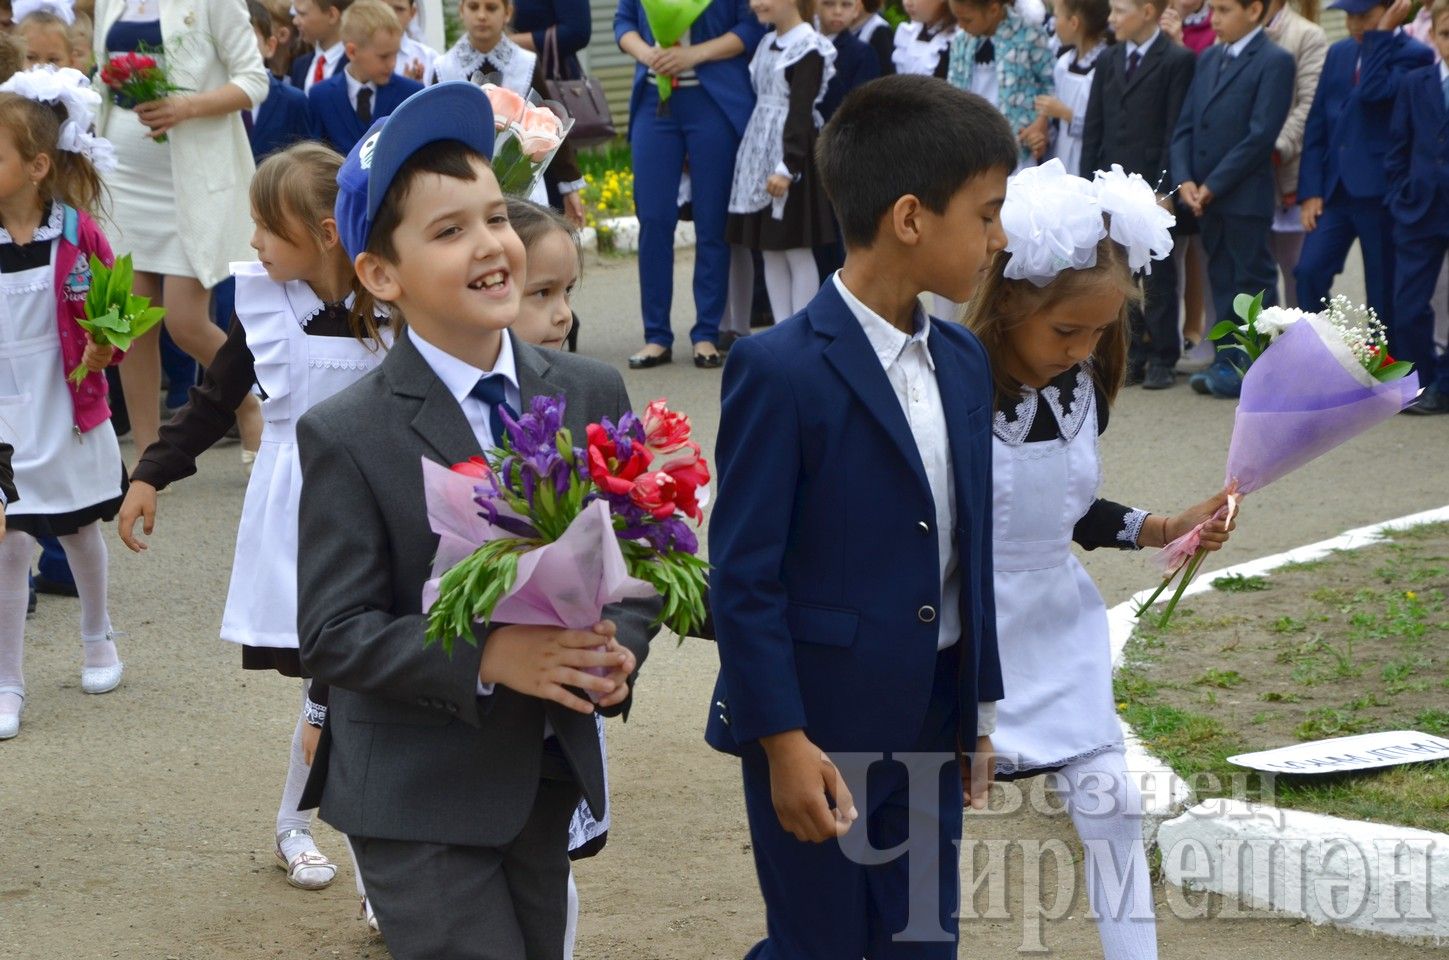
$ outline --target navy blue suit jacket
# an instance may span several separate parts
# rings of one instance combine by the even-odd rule
[[[1330,46],[1306,124],[1297,193],[1299,199],[1330,198],[1341,184],[1350,197],[1364,199],[1383,197],[1388,188],[1383,165],[1389,146],[1389,124],[1392,106],[1407,72],[1435,61],[1431,49],[1408,36],[1387,31],[1367,31],[1361,45],[1349,37]]]
[[[273,75],[269,75],[270,83],[268,96],[254,114],[249,138],[254,160],[259,164],[267,155],[312,136],[306,95]]]
[[[934,502],[913,436],[880,360],[832,281],[828,280],[804,311],[765,332],[737,342],[725,366],[716,454],[719,484],[710,525],[711,599],[721,664],[705,737],[714,748],[734,754],[763,736],[799,728],[822,750],[873,751],[910,749],[920,736],[936,670],[940,579]],[[929,343],[944,404],[954,473],[958,520],[955,533],[961,580],[961,726],[967,750],[974,749],[977,702],[1003,698],[996,639],[991,538],[992,479],[991,462],[992,379],[985,350],[961,325],[932,320]]]
[[[1449,118],[1438,63],[1412,71],[1405,77],[1394,106],[1390,129],[1390,147],[1385,163],[1389,186],[1387,200],[1391,214],[1398,225],[1437,235],[1449,235]]]
[[[1214,197],[1208,209],[1228,215],[1271,217],[1276,203],[1275,182],[1271,156],[1291,106],[1296,69],[1293,56],[1271,42],[1265,33],[1259,33],[1237,58],[1228,58],[1224,44],[1213,45],[1201,54],[1176,127],[1171,150],[1172,176],[1176,184],[1191,181],[1208,188]]]
[[[828,121],[847,95],[856,88],[880,76],[880,64],[874,50],[847,29],[837,34],[833,41],[836,48],[835,74],[828,86],[819,107],[822,118]]]
[[[305,82],[315,60],[315,49],[311,49],[293,61],[288,79],[291,85],[297,89],[306,91]],[[333,75],[347,65],[349,59],[344,52]]]
[[[700,64],[696,71],[700,84],[730,120],[738,136],[742,136],[755,104],[755,97],[749,76],[749,63],[755,49],[766,30],[750,10],[748,0],[713,0],[690,27],[691,43],[699,44],[731,32],[737,34],[745,46],[740,56]],[[647,43],[654,44],[655,40],[639,0],[620,0],[613,20],[616,43],[628,32],[638,32]],[[630,101],[630,117],[636,114],[644,94],[647,72],[641,63],[636,66]]]
[[[364,136],[368,128],[359,119],[348,95],[347,80],[344,71],[340,70],[330,78],[314,86],[307,96],[313,138],[322,140],[344,155]],[[387,83],[378,87],[372,103],[372,120],[387,116],[412,94],[423,89],[422,84],[409,78],[394,74]]]

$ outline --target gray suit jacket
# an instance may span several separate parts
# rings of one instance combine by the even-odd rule
[[[309,675],[331,686],[329,713],[302,807],[320,805],[323,819],[346,834],[387,839],[491,847],[511,842],[527,820],[539,782],[544,722],[547,717],[597,819],[604,814],[604,777],[594,718],[499,686],[489,698],[475,695],[486,629],[475,628],[477,647],[459,641],[450,658],[437,646],[425,649],[421,595],[438,542],[427,522],[420,464],[422,456],[449,466],[482,452],[462,409],[407,337],[401,335],[382,364],[351,387],[311,409],[297,424],[304,482],[300,508],[298,571],[298,629],[302,661]],[[532,347],[513,339],[524,406],[538,394],[567,394],[566,424],[581,442],[587,422],[617,417],[631,406],[620,374],[601,362]],[[634,601],[606,610],[618,627],[618,638],[644,662],[658,601]]]

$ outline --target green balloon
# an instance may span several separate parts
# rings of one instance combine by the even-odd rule
[[[651,31],[660,47],[672,47],[683,38],[694,22],[710,4],[711,0],[642,0],[642,6]],[[660,101],[667,100],[672,92],[672,80],[660,75],[657,79]]]

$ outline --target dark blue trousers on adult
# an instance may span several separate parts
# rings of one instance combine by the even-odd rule
[[[1367,304],[1375,310],[1385,325],[1392,329],[1394,268],[1395,258],[1392,221],[1381,197],[1353,198],[1340,185],[1326,201],[1315,230],[1305,237],[1300,259],[1295,272],[1298,300],[1301,308],[1311,312],[1321,309],[1320,303],[1329,296],[1335,279],[1343,270],[1354,239],[1359,241],[1364,267]]]
[[[938,653],[934,690],[914,753],[933,754],[934,786],[910,795],[907,766],[886,759],[872,764],[864,785],[850,775],[867,761],[833,757],[845,777],[861,816],[845,839],[818,844],[799,842],[782,828],[773,806],[767,758],[758,743],[750,744],[742,754],[744,793],[759,880],[766,905],[767,937],[746,954],[746,960],[950,960],[958,955],[959,849],[962,834],[963,790],[955,755],[959,714],[959,644]],[[877,852],[908,844],[910,850],[884,863],[867,866],[856,852],[866,843]]]
[[[1279,301],[1277,293],[1278,275],[1276,265],[1268,246],[1268,237],[1272,219],[1269,214],[1260,217],[1217,213],[1209,205],[1200,219],[1204,248],[1208,258],[1208,273],[1214,308],[1217,314],[1213,322],[1234,318],[1233,303],[1237,294],[1245,293],[1251,296],[1264,291],[1264,306],[1277,305]]]
[[[738,139],[733,123],[702,87],[682,87],[673,92],[661,116],[657,88],[647,83],[630,131],[635,181],[635,198],[640,225],[638,262],[646,342],[672,347],[671,313],[674,270],[674,235],[678,220],[678,196],[682,172],[688,160],[696,241],[693,287],[695,318],[690,334],[691,342],[717,341],[727,295],[729,248],[724,235]]]
[[[1437,357],[1434,336],[1435,318],[1432,299],[1449,247],[1449,223],[1442,218],[1431,216],[1408,230],[1400,226],[1395,235],[1396,258],[1393,323],[1389,328],[1389,348],[1395,359],[1411,361],[1419,372],[1421,386],[1449,396],[1449,350]]]

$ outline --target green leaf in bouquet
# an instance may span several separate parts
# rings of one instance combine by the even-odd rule
[[[111,337],[125,332],[126,326],[116,307],[112,306],[103,313],[97,316],[89,318],[85,328],[97,342],[112,343]]]
[[[87,317],[94,317],[103,314],[106,310],[107,305],[106,300],[110,271],[95,254],[90,254],[89,261],[91,273],[91,281],[86,300],[85,311]]]
[[[1261,292],[1257,295],[1239,294],[1235,297],[1233,302],[1234,312],[1248,324],[1253,324],[1261,310],[1265,292]]]
[[[159,323],[164,317],[166,312],[164,307],[149,307],[149,298],[132,296],[128,305],[128,310],[127,314],[130,319],[130,332],[133,339],[139,338]]]
[[[108,281],[107,303],[118,305],[124,304],[132,289],[134,277],[131,254],[126,254],[116,259]]]
[[[1391,382],[1407,376],[1413,370],[1413,363],[1406,361],[1397,361],[1393,363],[1385,365],[1371,372],[1379,382]]]
[[[1215,341],[1235,333],[1239,332],[1239,326],[1230,320],[1225,320],[1220,322],[1212,328],[1208,335],[1208,339]]]

